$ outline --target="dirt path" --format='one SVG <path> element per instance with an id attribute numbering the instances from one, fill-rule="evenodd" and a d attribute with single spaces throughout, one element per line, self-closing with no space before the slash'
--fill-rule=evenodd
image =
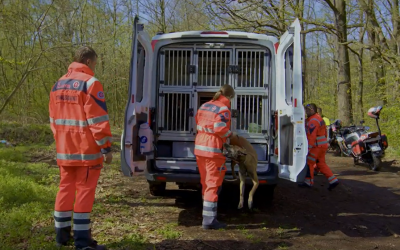
<path id="1" fill-rule="evenodd" d="M 395 161 L 386 161 L 382 172 L 371 172 L 364 166 L 354 167 L 351 158 L 332 157 L 329 153 L 327 161 L 342 183 L 332 192 L 328 192 L 326 178 L 320 175 L 316 177 L 316 186 L 311 189 L 300 189 L 293 183 L 282 181 L 277 187 L 272 205 L 263 205 L 262 196 L 257 197 L 256 211 L 252 213 L 236 210 L 239 192 L 238 187 L 223 189 L 220 200 L 219 215 L 220 220 L 227 222 L 229 226 L 226 230 L 214 231 L 205 231 L 201 229 L 201 195 L 193 191 L 179 190 L 172 184 L 167 185 L 168 193 L 166 198 L 150 197 L 144 177 L 135 178 L 133 182 L 126 177 L 121 177 L 122 184 L 115 184 L 116 179 L 121 178 L 114 176 L 113 184 L 107 180 L 100 184 L 106 189 L 106 184 L 115 185 L 124 190 L 117 204 L 128 206 L 132 209 L 132 216 L 138 233 L 149 235 L 163 227 L 165 232 L 160 233 L 171 240 L 157 240 L 156 235 L 151 241 L 153 245 L 148 249 L 180 249 L 184 250 L 233 249 L 319 249 L 323 250 L 338 249 L 400 249 L 400 191 L 399 173 L 400 167 Z M 168 231 L 165 225 L 175 225 L 173 230 Z M 174 232 L 179 232 L 179 237 L 167 236 Z"/>

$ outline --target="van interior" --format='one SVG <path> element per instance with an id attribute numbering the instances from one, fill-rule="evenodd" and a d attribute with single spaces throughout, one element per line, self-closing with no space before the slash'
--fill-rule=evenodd
<path id="1" fill-rule="evenodd" d="M 194 160 L 194 141 L 196 133 L 196 126 L 194 118 L 198 108 L 206 102 L 210 101 L 222 85 L 229 84 L 235 88 L 235 98 L 231 101 L 232 123 L 232 130 L 245 137 L 250 141 L 256 150 L 260 161 L 267 161 L 268 155 L 268 138 L 267 129 L 269 125 L 269 97 L 271 53 L 268 48 L 260 46 L 244 44 L 225 44 L 217 46 L 204 43 L 186 44 L 176 44 L 162 48 L 158 57 L 158 97 L 157 103 L 158 111 L 156 132 L 157 136 L 156 143 L 157 150 L 155 154 L 155 159 L 174 160 Z"/>

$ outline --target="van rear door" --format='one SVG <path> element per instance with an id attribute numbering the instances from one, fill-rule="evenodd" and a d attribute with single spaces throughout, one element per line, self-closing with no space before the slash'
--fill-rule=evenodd
<path id="1" fill-rule="evenodd" d="M 150 84 L 143 84 L 146 83 L 150 83 L 151 71 L 153 59 L 153 53 L 150 38 L 144 30 L 144 25 L 139 23 L 139 19 L 135 16 L 134 25 L 132 47 L 132 52 L 130 66 L 130 72 L 128 94 L 128 101 L 126 106 L 125 115 L 124 128 L 121 140 L 121 170 L 125 176 L 132 176 L 133 173 L 138 171 L 138 168 L 142 169 L 146 162 L 146 158 L 144 155 L 140 155 L 139 150 L 138 129 L 141 124 L 149 121 L 149 117 L 150 107 L 149 109 L 150 98 L 149 94 L 151 90 Z"/>
<path id="2" fill-rule="evenodd" d="M 285 179 L 295 182 L 299 182 L 304 180 L 306 171 L 306 156 L 308 152 L 308 146 L 305 128 L 305 116 L 302 104 L 302 76 L 301 53 L 301 41 L 300 36 L 301 28 L 299 20 L 297 18 L 280 39 L 279 46 L 277 50 L 276 63 L 276 114 L 278 119 L 277 148 L 274 150 L 278 157 L 279 173 L 279 177 Z"/>

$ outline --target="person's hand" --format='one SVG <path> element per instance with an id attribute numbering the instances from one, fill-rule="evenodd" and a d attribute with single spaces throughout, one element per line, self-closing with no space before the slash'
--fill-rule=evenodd
<path id="1" fill-rule="evenodd" d="M 103 155 L 104 157 L 104 161 L 106 164 L 110 164 L 112 161 L 113 157 L 112 152 L 108 152 L 108 153 Z"/>

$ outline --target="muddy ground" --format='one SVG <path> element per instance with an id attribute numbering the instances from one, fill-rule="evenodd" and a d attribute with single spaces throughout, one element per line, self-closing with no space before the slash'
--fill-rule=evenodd
<path id="1" fill-rule="evenodd" d="M 100 180 L 100 196 L 96 201 L 104 204 L 105 210 L 116 209 L 120 206 L 128 207 L 129 215 L 122 215 L 124 220 L 130 220 L 135 226 L 136 232 L 149 240 L 148 249 L 206 250 L 211 249 L 308 249 L 312 250 L 349 249 L 400 249 L 400 172 L 400 164 L 393 160 L 386 159 L 380 172 L 369 171 L 366 166 L 353 166 L 352 158 L 335 157 L 328 152 L 327 162 L 342 183 L 332 192 L 327 190 L 327 181 L 324 176 L 318 175 L 312 189 L 297 188 L 297 184 L 282 180 L 277 186 L 272 204 L 262 201 L 262 188 L 256 198 L 256 208 L 254 212 L 236 210 L 240 187 L 223 188 L 219 204 L 219 219 L 227 223 L 229 227 L 225 230 L 213 231 L 205 231 L 201 229 L 201 195 L 196 191 L 178 190 L 177 185 L 167 184 L 167 196 L 162 198 L 150 196 L 144 177 L 136 177 L 132 180 L 117 174 Z M 115 188 L 112 194 L 105 195 L 101 194 L 111 186 Z M 94 230 L 96 234 L 107 233 Z M 100 224 L 104 218 L 97 218 Z M 158 232 L 155 236 L 152 232 Z M 158 235 L 164 235 L 162 239 Z"/>

